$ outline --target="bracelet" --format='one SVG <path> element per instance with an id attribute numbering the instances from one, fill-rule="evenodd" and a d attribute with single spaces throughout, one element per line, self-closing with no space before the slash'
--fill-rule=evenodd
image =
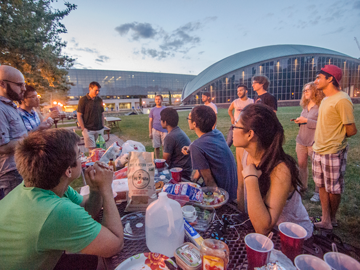
<path id="1" fill-rule="evenodd" d="M 256 175 L 249 175 L 245 176 L 243 180 L 244 180 L 248 177 L 253 176 L 257 178 L 258 180 L 258 176 Z"/>

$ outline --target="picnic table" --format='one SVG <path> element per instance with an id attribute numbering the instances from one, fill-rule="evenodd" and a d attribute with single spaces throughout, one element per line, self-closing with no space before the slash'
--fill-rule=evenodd
<path id="1" fill-rule="evenodd" d="M 104 117 L 105 121 L 109 124 L 109 127 L 118 127 L 120 130 L 120 125 L 118 125 L 118 122 L 122 121 L 121 120 L 121 118 L 115 117 Z"/>
<path id="2" fill-rule="evenodd" d="M 222 215 L 238 214 L 241 220 L 246 223 L 241 226 L 237 226 L 233 228 L 228 228 L 224 236 L 227 241 L 230 252 L 230 258 L 228 268 L 229 270 L 234 269 L 247 269 L 247 257 L 244 239 L 247 234 L 255 232 L 250 221 L 245 222 L 248 218 L 247 215 L 242 214 L 237 208 L 235 203 L 230 202 L 217 209 L 216 210 L 216 215 L 215 219 L 222 219 Z M 149 252 L 149 250 L 146 245 L 146 239 L 134 240 L 124 239 L 124 246 L 123 250 L 114 256 L 109 258 L 104 258 L 104 264 L 106 268 L 111 270 L 116 268 L 122 262 L 130 257 L 140 253 Z M 197 231 L 204 239 L 211 238 L 211 234 L 214 232 L 217 222 L 213 222 L 207 231 L 203 232 Z M 280 236 L 275 230 L 272 240 L 274 244 L 274 249 L 281 250 L 280 241 Z M 117 207 L 121 217 L 129 213 L 124 212 L 126 205 L 126 201 L 116 206 Z"/>

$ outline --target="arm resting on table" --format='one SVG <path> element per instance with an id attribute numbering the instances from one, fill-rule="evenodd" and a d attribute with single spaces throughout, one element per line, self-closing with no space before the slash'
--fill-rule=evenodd
<path id="1" fill-rule="evenodd" d="M 103 257 L 110 257 L 121 251 L 124 245 L 123 229 L 119 213 L 112 195 L 111 189 L 108 195 L 104 197 L 103 210 L 103 218 L 102 227 L 97 237 L 85 248 L 80 252 L 84 254 L 95 255 Z"/>
<path id="2" fill-rule="evenodd" d="M 169 164 L 171 158 L 171 154 L 169 153 L 167 153 L 163 152 L 163 159 L 165 159 L 167 164 Z"/>
<path id="3" fill-rule="evenodd" d="M 206 186 L 208 186 L 217 187 L 217 185 L 214 178 L 213 177 L 210 169 L 202 169 L 204 170 L 200 170 L 200 173 L 204 180 Z"/>

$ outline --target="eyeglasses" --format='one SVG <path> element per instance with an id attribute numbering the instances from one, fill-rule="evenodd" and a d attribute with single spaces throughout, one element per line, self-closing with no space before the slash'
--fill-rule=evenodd
<path id="1" fill-rule="evenodd" d="M 16 86 L 22 87 L 26 85 L 25 83 L 20 83 L 7 80 L 3 80 L 1 81 L 12 83 L 18 85 Z"/>
<path id="2" fill-rule="evenodd" d="M 191 121 L 192 119 L 188 117 L 186 119 Z"/>
<path id="3" fill-rule="evenodd" d="M 232 126 L 233 129 L 241 129 L 245 130 L 247 129 L 243 127 L 239 127 L 234 124 Z"/>

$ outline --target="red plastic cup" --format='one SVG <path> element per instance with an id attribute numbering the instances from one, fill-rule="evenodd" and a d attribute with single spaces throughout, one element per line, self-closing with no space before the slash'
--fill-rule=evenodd
<path id="1" fill-rule="evenodd" d="M 301 226 L 297 224 L 289 222 L 283 222 L 278 226 L 280 231 L 281 246 L 281 250 L 283 254 L 284 254 L 292 261 L 294 261 L 295 257 L 301 254 L 302 254 L 304 240 L 307 235 L 307 233 L 305 229 Z"/>
<path id="2" fill-rule="evenodd" d="M 155 164 L 155 167 L 158 168 L 164 168 L 165 166 L 165 164 L 166 160 L 164 159 L 156 159 L 154 160 Z"/>
<path id="3" fill-rule="evenodd" d="M 255 268 L 256 267 L 261 267 L 267 264 L 269 259 L 271 250 L 275 247 L 272 241 L 265 236 L 261 234 L 253 233 L 250 234 L 246 235 L 244 240 L 245 240 L 247 255 L 248 264 L 248 268 L 247 269 L 251 270 Z M 263 244 L 267 241 L 265 245 Z"/>
<path id="4" fill-rule="evenodd" d="M 175 180 L 173 181 L 180 182 L 181 180 L 181 173 L 183 169 L 181 168 L 176 167 L 171 169 L 170 170 L 171 174 L 173 179 Z"/>

